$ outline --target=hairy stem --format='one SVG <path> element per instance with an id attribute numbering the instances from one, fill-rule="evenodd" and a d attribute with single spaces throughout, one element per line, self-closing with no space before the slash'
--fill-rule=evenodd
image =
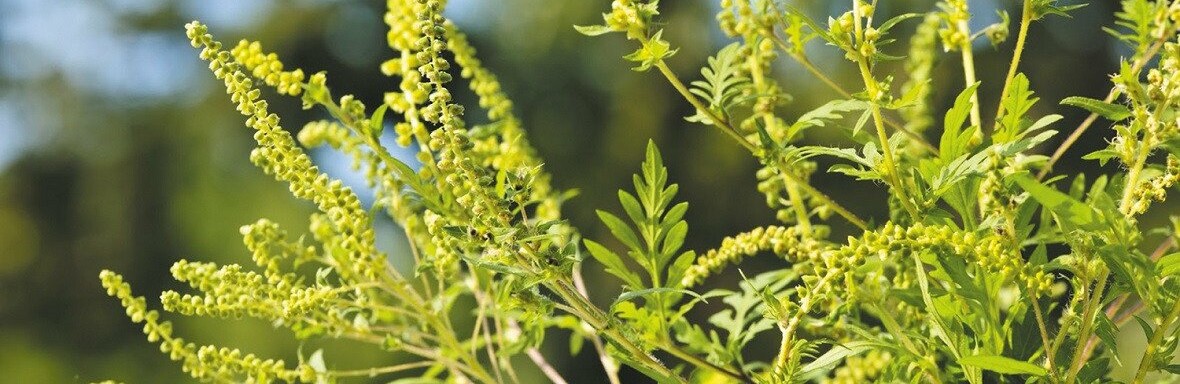
<path id="1" fill-rule="evenodd" d="M 967 37 L 959 48 L 961 53 L 961 58 L 964 74 L 965 84 L 975 84 L 977 80 L 975 69 L 975 65 L 971 39 Z M 982 127 L 982 121 L 980 113 L 980 105 L 978 92 L 974 92 L 971 97 L 972 107 L 970 111 L 970 120 L 972 125 L 978 127 Z M 971 36 L 970 29 L 966 20 L 960 20 L 956 26 L 964 36 Z"/>
<path id="2" fill-rule="evenodd" d="M 810 73 L 834 91 L 838 93 L 842 98 L 848 99 L 852 98 L 850 93 L 817 68 L 814 65 L 809 59 L 794 52 L 776 35 L 772 34 L 768 36 L 790 57 L 802 66 Z M 887 126 L 904 134 L 919 143 L 921 147 L 929 153 L 934 154 L 938 154 L 938 149 L 920 134 L 906 128 L 902 125 L 890 119 L 886 118 L 884 121 Z"/>
<path id="3" fill-rule="evenodd" d="M 1107 284 L 1108 276 L 1108 272 L 1104 271 L 1098 280 L 1096 286 L 1087 300 L 1082 320 L 1082 324 L 1077 335 L 1075 349 L 1069 371 L 1066 376 L 1065 383 L 1073 383 L 1082 366 L 1083 361 L 1082 359 L 1084 347 L 1091 334 L 1095 316 L 1098 308 L 1101 304 L 1102 297 Z"/>
<path id="4" fill-rule="evenodd" d="M 728 135 L 744 147 L 752 152 L 757 153 L 758 149 L 738 132 L 735 127 L 729 125 L 719 116 L 706 106 L 698 99 L 693 95 L 679 78 L 663 61 L 658 61 L 656 66 L 659 70 L 677 90 L 680 93 L 699 111 L 703 113 L 724 133 Z"/>
<path id="5" fill-rule="evenodd" d="M 1003 100 L 1007 97 L 1011 83 L 1017 72 L 1024 48 L 1025 48 L 1029 25 L 1032 21 L 1032 0 L 1023 0 L 1022 13 L 1016 44 L 1014 51 L 999 99 L 997 110 L 995 117 L 996 124 L 999 124 L 1000 118 L 1004 111 L 1004 104 Z"/>
<path id="6" fill-rule="evenodd" d="M 786 191 L 796 217 L 797 222 L 804 235 L 810 235 L 811 231 L 811 227 L 810 218 L 803 200 L 794 180 L 788 180 L 786 184 Z M 756 55 L 751 55 L 748 60 L 752 79 L 756 88 L 763 87 L 765 82 L 765 76 L 762 72 L 762 67 L 755 60 Z M 768 129 L 777 123 L 773 115 L 769 113 L 763 113 L 755 112 L 762 115 L 763 122 Z"/>
<path id="7" fill-rule="evenodd" d="M 1141 310 L 1145 307 L 1142 302 L 1135 302 L 1135 304 L 1124 310 L 1123 306 L 1130 300 L 1130 293 L 1121 295 L 1107 307 L 1106 314 L 1111 320 L 1116 327 L 1121 326 L 1127 322 Z M 1175 245 L 1175 238 L 1169 237 L 1162 242 L 1153 252 L 1150 256 L 1150 260 L 1155 261 L 1160 258 Z M 1084 352 L 1084 359 L 1088 360 L 1097 345 L 1098 336 L 1091 336 Z"/>
<path id="8" fill-rule="evenodd" d="M 1143 383 L 1147 373 L 1152 368 L 1155 355 L 1160 344 L 1177 318 L 1180 317 L 1180 299 L 1177 299 L 1169 313 L 1162 318 L 1159 325 L 1154 332 L 1145 349 L 1143 357 L 1137 371 L 1135 378 L 1131 383 Z"/>
<path id="9" fill-rule="evenodd" d="M 787 366 L 791 359 L 791 353 L 794 336 L 798 327 L 801 322 L 803 317 L 809 313 L 814 302 L 813 295 L 827 285 L 828 282 L 837 275 L 839 271 L 835 269 L 831 269 L 800 299 L 798 311 L 789 319 L 784 323 L 780 321 L 779 327 L 782 334 L 780 346 L 780 350 L 773 363 L 773 372 L 777 375 L 784 374 Z"/>
<path id="10" fill-rule="evenodd" d="M 1045 323 L 1043 311 L 1040 306 L 1038 298 L 1030 296 L 1029 298 L 1032 303 L 1036 320 L 1042 341 L 1043 347 L 1042 347 L 1045 352 L 1050 373 L 1049 378 L 1052 383 L 1058 383 L 1056 374 L 1057 370 L 1055 361 L 1055 352 L 1049 339 L 1049 334 Z"/>
<path id="11" fill-rule="evenodd" d="M 896 339 L 901 342 L 903 347 L 915 357 L 919 360 L 924 372 L 932 383 L 941 384 L 941 381 L 938 375 L 939 371 L 938 367 L 935 362 L 919 351 L 911 339 L 905 334 L 897 320 L 884 308 L 879 304 L 875 303 L 869 307 L 874 310 L 872 314 L 876 316 L 882 323 L 890 334 Z"/>
<path id="12" fill-rule="evenodd" d="M 607 353 L 604 345 L 598 335 L 597 331 L 592 328 L 586 327 L 587 323 L 582 323 L 595 350 L 611 384 L 620 384 L 618 373 L 619 367 L 617 362 Z M 577 293 L 588 300 L 589 296 L 581 272 L 581 262 L 573 264 L 572 279 Z"/>
<path id="13" fill-rule="evenodd" d="M 854 44 L 849 53 L 853 55 L 866 88 L 866 92 L 870 103 L 870 109 L 878 138 L 883 152 L 885 170 L 888 174 L 886 178 L 893 187 L 896 196 L 910 216 L 917 221 L 918 211 L 909 200 L 896 165 L 894 155 L 884 125 L 880 110 L 880 104 L 881 96 L 884 92 L 880 89 L 880 85 L 873 76 L 869 63 L 870 58 L 861 53 L 857 47 L 866 44 L 873 44 L 865 39 L 862 24 L 862 5 L 860 0 L 853 0 L 853 6 Z M 871 15 L 869 15 L 869 23 L 871 23 Z"/>
<path id="14" fill-rule="evenodd" d="M 879 85 L 872 75 L 867 62 L 868 58 L 858 56 L 858 66 L 866 86 L 866 90 L 870 98 L 870 109 L 876 130 L 882 149 L 885 170 L 888 174 L 886 178 L 893 188 L 899 201 L 912 218 L 917 219 L 919 215 L 917 210 L 909 200 L 899 174 L 889 139 L 884 127 L 879 106 L 876 95 L 879 91 Z"/>

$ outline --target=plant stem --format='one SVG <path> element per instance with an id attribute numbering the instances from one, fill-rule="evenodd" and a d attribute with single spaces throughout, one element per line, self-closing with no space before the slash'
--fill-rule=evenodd
<path id="1" fill-rule="evenodd" d="M 1142 302 L 1137 302 L 1128 309 L 1124 311 L 1123 307 L 1129 299 L 1130 294 L 1123 294 L 1114 302 L 1109 305 L 1106 311 L 1107 316 L 1112 319 L 1112 323 L 1117 327 L 1124 324 L 1145 307 Z M 1175 238 L 1169 237 L 1162 242 L 1153 252 L 1150 256 L 1151 261 L 1156 261 L 1175 245 Z M 1097 344 L 1097 336 L 1091 336 L 1084 352 L 1085 356 L 1083 358 L 1088 360 Z"/>
<path id="2" fill-rule="evenodd" d="M 811 308 L 815 301 L 812 296 L 822 288 L 833 278 L 840 272 L 836 269 L 829 269 L 827 273 L 819 280 L 811 290 L 807 291 L 806 296 L 800 298 L 799 310 L 784 324 L 780 321 L 779 327 L 782 334 L 782 339 L 780 345 L 780 350 L 773 363 L 773 372 L 776 374 L 783 374 L 785 369 L 791 358 L 791 349 L 794 335 L 803 317 L 810 312 Z"/>
<path id="3" fill-rule="evenodd" d="M 1051 347 L 1051 343 L 1048 337 L 1048 333 L 1044 318 L 1043 312 L 1037 298 L 1030 296 L 1035 316 L 1040 333 L 1050 372 L 1049 378 L 1052 383 L 1057 383 L 1057 369 L 1055 365 L 1055 352 Z"/>
<path id="4" fill-rule="evenodd" d="M 848 99 L 852 98 L 850 93 L 822 72 L 817 69 L 809 59 L 790 50 L 786 43 L 776 36 L 772 34 L 768 36 L 790 57 L 802 66 L 810 73 L 837 93 L 843 98 Z M 938 154 L 938 149 L 927 141 L 925 137 L 906 128 L 900 124 L 892 120 L 884 119 L 885 124 L 891 128 L 901 132 L 917 142 L 923 149 L 932 154 Z"/>
<path id="5" fill-rule="evenodd" d="M 967 38 L 960 47 L 961 56 L 964 73 L 965 82 L 968 86 L 977 82 L 971 38 Z M 980 106 L 978 92 L 974 92 L 971 97 L 972 107 L 970 111 L 970 120 L 972 125 L 978 127 L 982 127 L 982 120 L 980 114 Z M 966 20 L 960 20 L 956 26 L 964 36 L 971 36 L 969 27 Z"/>
<path id="6" fill-rule="evenodd" d="M 856 226 L 862 230 L 866 231 L 870 229 L 868 225 L 865 221 L 836 202 L 825 194 L 809 184 L 801 182 L 797 177 L 784 168 L 787 166 L 779 161 L 777 165 L 780 169 L 780 173 L 785 177 L 814 198 L 821 200 L 826 205 L 849 222 Z"/>
<path id="7" fill-rule="evenodd" d="M 995 117 L 995 124 L 998 126 L 1000 118 L 1004 111 L 1004 100 L 1007 96 L 1012 81 L 1016 75 L 1025 45 L 1029 26 L 1032 20 L 1032 0 L 1023 0 L 1022 13 L 1016 44 L 1014 51 L 999 99 L 997 110 Z"/>
<path id="8" fill-rule="evenodd" d="M 554 384 L 567 384 L 567 381 L 549 364 L 541 353 L 535 348 L 529 348 L 525 351 L 528 356 L 541 370 L 546 377 Z"/>
<path id="9" fill-rule="evenodd" d="M 663 365 L 617 330 L 609 326 L 609 319 L 606 314 L 589 302 L 565 281 L 558 280 L 545 285 L 550 287 L 567 303 L 577 312 L 574 314 L 588 323 L 608 340 L 620 347 L 628 354 L 633 357 L 635 362 L 654 372 L 680 383 L 686 382 L 683 378 Z"/>
<path id="10" fill-rule="evenodd" d="M 1088 340 L 1097 310 L 1101 303 L 1102 297 L 1107 284 L 1108 276 L 1108 271 L 1104 271 L 1098 280 L 1097 285 L 1088 299 L 1083 315 L 1082 324 L 1077 335 L 1075 349 L 1071 364 L 1065 380 L 1066 383 L 1073 383 L 1082 366 L 1083 349 Z"/>
<path id="11" fill-rule="evenodd" d="M 901 343 L 903 347 L 922 363 L 922 368 L 932 383 L 941 384 L 941 381 L 938 376 L 939 371 L 934 361 L 927 359 L 925 355 L 921 353 L 913 342 L 904 332 L 896 319 L 879 304 L 874 303 L 870 307 L 875 310 L 873 314 L 880 320 L 890 334 Z"/>
<path id="12" fill-rule="evenodd" d="M 1146 163 L 1146 159 L 1150 153 L 1150 147 L 1141 141 L 1137 152 L 1134 164 L 1131 164 L 1124 183 L 1123 194 L 1122 198 L 1120 202 L 1119 210 L 1129 219 L 1133 218 L 1132 205 L 1133 190 L 1139 185 L 1138 179 L 1142 170 Z"/>
<path id="13" fill-rule="evenodd" d="M 713 364 L 690 353 L 673 344 L 668 343 L 660 348 L 661 349 L 684 361 L 701 368 L 707 369 L 727 376 L 731 379 L 746 382 L 750 381 L 748 377 L 724 367 Z"/>
<path id="14" fill-rule="evenodd" d="M 373 377 L 379 375 L 398 372 L 411 369 L 431 366 L 437 363 L 433 361 L 419 361 L 414 362 L 375 368 L 338 371 L 333 371 L 327 374 L 332 377 L 347 377 L 364 376 Z"/>
<path id="15" fill-rule="evenodd" d="M 896 196 L 910 216 L 916 220 L 919 216 L 918 211 L 912 205 L 901 182 L 900 176 L 896 167 L 893 152 L 881 118 L 880 108 L 876 96 L 879 91 L 879 85 L 873 77 L 867 63 L 867 59 L 858 55 L 857 62 L 863 79 L 866 85 L 866 90 L 870 98 L 870 109 L 876 129 L 877 135 L 882 147 L 885 169 L 888 174 L 887 178 L 896 193 Z"/>
<path id="16" fill-rule="evenodd" d="M 854 29 L 853 46 L 849 47 L 849 53 L 854 57 L 866 88 L 866 92 L 870 103 L 870 109 L 876 130 L 883 152 L 884 162 L 889 182 L 893 186 L 896 196 L 913 219 L 918 220 L 918 213 L 909 200 L 897 169 L 888 136 L 885 130 L 880 110 L 880 102 L 882 91 L 871 71 L 869 63 L 870 58 L 860 53 L 859 47 L 865 44 L 873 44 L 865 39 L 862 25 L 861 4 L 860 0 L 854 0 L 852 13 L 854 21 Z M 871 14 L 868 20 L 871 24 Z"/>
<path id="17" fill-rule="evenodd" d="M 680 93 L 699 111 L 705 114 L 713 122 L 715 126 L 745 147 L 750 151 L 754 153 L 758 153 L 758 149 L 741 135 L 735 128 L 725 123 L 723 119 L 698 100 L 688 89 L 683 83 L 662 60 L 656 63 L 656 66 L 659 70 L 677 90 Z"/>
<path id="18" fill-rule="evenodd" d="M 795 181 L 789 179 L 786 183 L 786 191 L 797 221 L 803 234 L 807 236 L 811 234 L 811 227 L 810 218 L 805 205 Z M 755 59 L 757 55 L 749 55 L 748 64 L 753 82 L 756 89 L 760 88 L 765 86 L 765 76 L 762 71 L 762 67 Z M 756 111 L 755 114 L 760 114 L 766 127 L 771 128 L 776 122 L 773 115 L 767 112 Z M 782 173 L 788 170 L 782 169 Z"/>
<path id="19" fill-rule="evenodd" d="M 1152 337 L 1145 348 L 1145 351 L 1137 372 L 1136 376 L 1132 383 L 1143 383 L 1147 373 L 1153 365 L 1152 362 L 1155 358 L 1155 353 L 1168 330 L 1176 319 L 1180 316 L 1180 299 L 1177 299 L 1169 313 L 1161 319 L 1160 325 L 1155 330 Z"/>
<path id="20" fill-rule="evenodd" d="M 607 353 L 604 345 L 598 336 L 598 332 L 592 328 L 585 326 L 589 324 L 583 322 L 582 330 L 588 330 L 589 338 L 595 348 L 597 354 L 611 384 L 621 384 L 618 375 L 619 366 L 615 360 Z M 588 298 L 588 293 L 581 272 L 581 263 L 579 262 L 574 264 L 572 272 L 572 279 L 576 292 L 583 297 Z"/>

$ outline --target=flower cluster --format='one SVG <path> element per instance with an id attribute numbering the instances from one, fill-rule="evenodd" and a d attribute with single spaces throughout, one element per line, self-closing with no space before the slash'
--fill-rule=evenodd
<path id="1" fill-rule="evenodd" d="M 238 111 L 248 117 L 246 124 L 256 130 L 254 137 L 260 146 L 251 152 L 250 160 L 275 178 L 289 183 L 291 192 L 297 197 L 313 201 L 330 219 L 336 232 L 341 237 L 345 252 L 333 254 L 338 264 L 348 268 L 338 271 L 347 277 L 374 281 L 389 272 L 384 255 L 377 250 L 374 243 L 374 235 L 368 215 L 355 194 L 339 180 L 332 180 L 315 166 L 308 155 L 296 145 L 291 135 L 279 127 L 279 116 L 269 112 L 267 102 L 260 99 L 260 93 L 249 76 L 242 72 L 242 66 L 234 60 L 231 53 L 221 49 L 221 43 L 213 40 L 205 25 L 194 22 L 187 25 L 187 33 L 193 46 L 202 48 L 201 57 L 210 61 L 210 67 L 216 77 L 224 81 L 232 101 L 236 102 Z"/>
<path id="2" fill-rule="evenodd" d="M 774 209 L 776 219 L 785 223 L 795 223 L 798 219 L 796 212 L 796 200 L 791 195 L 792 181 L 785 177 L 781 172 L 792 172 L 795 180 L 808 180 L 816 170 L 817 164 L 812 161 L 798 161 L 789 168 L 780 167 L 775 165 L 765 165 L 757 171 L 755 175 L 758 180 L 757 189 L 764 195 L 766 204 L 769 208 Z M 805 202 L 799 199 L 799 203 L 805 207 L 798 207 L 806 211 L 806 206 L 815 207 L 821 218 L 827 218 L 830 212 L 824 202 L 814 200 L 814 196 L 809 196 L 813 200 Z"/>
<path id="3" fill-rule="evenodd" d="M 298 381 L 311 382 L 316 380 L 316 371 L 310 366 L 302 365 L 295 370 L 286 369 L 285 361 L 273 359 L 262 359 L 252 354 L 243 355 L 239 350 L 212 346 L 203 346 L 198 348 L 195 344 L 173 335 L 173 328 L 170 322 L 159 320 L 159 312 L 147 309 L 144 297 L 133 296 L 129 284 L 124 281 L 122 276 L 104 269 L 100 274 L 101 283 L 109 295 L 120 299 L 131 321 L 137 323 L 144 323 L 144 332 L 150 342 L 159 342 L 161 352 L 165 353 L 174 361 L 180 362 L 183 370 L 194 378 L 204 381 L 229 382 L 239 381 L 258 382 L 284 381 L 289 383 Z"/>
<path id="4" fill-rule="evenodd" d="M 970 41 L 970 31 L 968 28 L 968 21 L 971 15 L 968 9 L 968 2 L 965 0 L 949 0 L 938 4 L 944 10 L 941 14 L 945 25 L 938 32 L 939 37 L 943 44 L 944 51 L 957 51 L 965 47 L 969 47 Z"/>
<path id="5" fill-rule="evenodd" d="M 487 116 L 491 123 L 480 127 L 473 127 L 471 134 L 473 156 L 485 159 L 483 165 L 490 168 L 514 171 L 535 169 L 541 166 L 542 162 L 528 143 L 520 121 L 515 115 L 512 109 L 513 104 L 504 93 L 498 80 L 492 72 L 484 68 L 476 56 L 476 52 L 467 39 L 455 26 L 448 21 L 444 24 L 448 49 L 454 54 L 454 60 L 461 70 L 460 76 L 470 80 L 469 87 L 477 95 L 479 106 L 487 110 Z M 545 173 L 536 173 L 528 184 L 529 190 L 527 200 L 538 202 L 537 218 L 541 220 L 556 220 L 559 215 L 559 201 L 550 184 L 550 176 Z"/>
<path id="6" fill-rule="evenodd" d="M 917 223 L 907 228 L 888 222 L 878 231 L 867 232 L 860 240 L 851 239 L 848 247 L 840 249 L 855 259 L 860 259 L 868 255 L 878 254 L 884 258 L 885 254 L 905 250 L 935 250 L 940 257 L 947 257 L 953 255 L 964 257 L 980 268 L 981 272 L 1000 277 L 1000 281 L 1016 280 L 1031 288 L 1042 291 L 1047 290 L 1052 284 L 1052 278 L 1036 268 L 1026 267 L 1019 250 L 1012 246 L 1008 238 L 991 233 L 979 234 L 973 232 L 958 230 L 948 226 Z"/>
<path id="7" fill-rule="evenodd" d="M 275 88 L 281 94 L 296 96 L 300 95 L 305 77 L 302 69 L 296 69 L 292 71 L 284 71 L 284 64 L 280 61 L 275 53 L 263 53 L 260 43 L 241 40 L 230 52 L 237 62 L 249 70 L 254 78 L 262 80 L 267 85 Z"/>
<path id="8" fill-rule="evenodd" d="M 1085 108 L 1116 123 L 1111 147 L 1089 157 L 1122 161 L 1126 175 L 1098 178 L 1086 194 L 1082 177 L 1065 194 L 1027 174 L 1045 159 L 1030 151 L 1054 134 L 1043 128 L 1062 117 L 1051 114 L 1031 123 L 1025 115 L 1037 100 L 1019 66 L 1029 21 L 1070 10 L 1050 0 L 1025 0 L 1016 51 L 1003 87 L 990 145 L 984 147 L 971 41 L 985 35 L 995 44 L 1008 36 L 1008 19 L 971 34 L 967 0 L 947 0 L 925 16 L 911 41 L 902 96 L 894 95 L 893 76 L 877 78 L 892 28 L 917 14 L 876 19 L 876 2 L 852 0 L 852 9 L 828 20 L 825 31 L 800 10 L 783 10 L 771 0 L 722 0 L 717 22 L 734 41 L 709 59 L 702 81 L 682 82 L 664 61 L 677 51 L 662 37 L 656 0 L 614 0 L 603 25 L 577 28 L 588 36 L 620 31 L 641 47 L 627 57 L 642 72 L 656 67 L 697 110 L 688 120 L 714 125 L 761 161 L 757 187 L 784 226 L 772 225 L 731 236 L 700 256 L 685 248 L 687 202 L 672 204 L 678 191 L 652 142 L 632 192 L 619 191 L 619 201 L 631 222 L 601 210 L 598 216 L 627 252 L 585 239 L 560 218 L 565 195 L 555 190 L 498 79 L 483 66 L 467 37 L 442 14 L 446 0 L 387 0 L 387 42 L 396 54 L 379 68 L 399 84 L 371 109 L 353 95 L 332 97 L 326 74 L 291 70 L 259 43 L 244 40 L 227 50 L 198 22 L 187 25 L 187 35 L 255 134 L 250 160 L 318 209 L 309 219 L 307 237 L 290 238 L 277 224 L 264 219 L 240 228 L 254 266 L 181 260 L 170 272 L 192 292 L 166 291 L 159 296 L 165 310 L 183 315 L 262 319 L 289 329 L 301 340 L 316 337 L 346 339 L 416 356 L 422 361 L 365 370 L 328 370 L 318 356 L 293 367 L 234 349 L 186 342 L 115 273 L 103 271 L 101 281 L 147 336 L 195 378 L 210 381 L 322 381 L 419 369 L 441 381 L 485 383 L 517 381 L 513 356 L 524 351 L 552 381 L 564 381 L 537 350 L 546 332 L 556 326 L 592 342 L 614 383 L 620 361 L 662 382 L 683 382 L 713 374 L 729 382 L 822 380 L 830 383 L 910 380 L 983 382 L 992 374 L 1045 376 L 1052 382 L 1092 382 L 1102 379 L 1081 366 L 1104 332 L 1137 312 L 1118 307 L 1127 302 L 1151 309 L 1157 320 L 1137 381 L 1164 357 L 1155 351 L 1180 315 L 1180 304 L 1153 284 L 1176 264 L 1165 242 L 1154 257 L 1145 256 L 1135 218 L 1180 182 L 1180 118 L 1180 42 L 1172 42 L 1180 5 L 1126 0 L 1118 24 L 1134 31 L 1116 36 L 1137 45 L 1107 101 L 1072 97 L 1062 103 Z M 351 190 L 318 169 L 262 98 L 260 84 L 324 110 L 333 118 L 306 124 L 296 138 L 305 147 L 328 146 L 349 156 L 377 194 L 373 206 L 364 206 Z M 820 155 L 845 160 L 828 171 L 888 184 L 888 219 L 862 218 L 810 183 Z M 842 96 L 789 122 L 777 107 L 789 98 L 773 71 L 780 56 L 789 56 Z M 946 50 L 960 50 L 966 87 L 943 118 L 933 115 L 929 88 L 940 39 Z M 790 265 L 746 280 L 741 292 L 718 290 L 698 296 L 688 291 L 726 267 L 762 252 L 775 253 Z M 804 46 L 813 38 L 837 47 L 859 69 L 865 92 L 852 94 L 814 67 Z M 374 214 L 391 216 L 408 238 L 413 278 L 391 265 L 375 245 Z M 625 290 L 607 310 L 595 306 L 578 274 L 586 253 L 624 283 Z M 857 148 L 799 144 L 804 130 L 841 124 L 861 113 L 853 132 Z M 779 354 L 772 361 L 745 363 L 746 348 L 760 333 L 777 328 L 781 334 Z M 415 149 L 420 168 L 412 168 L 381 145 L 389 110 L 398 145 Z M 683 315 L 718 295 L 728 308 L 710 317 L 711 330 Z M 843 242 L 828 241 L 830 212 L 863 231 Z M 1069 301 L 1047 294 L 1055 282 L 1049 268 L 1066 270 L 1075 293 Z M 817 359 L 804 358 L 819 345 L 808 338 L 861 343 L 855 351 L 832 350 Z M 455 99 L 454 77 L 465 78 L 477 101 L 467 106 Z M 925 131 L 940 119 L 945 122 L 938 146 L 925 142 Z M 1030 316 L 1041 333 L 1040 347 L 1010 325 L 1031 329 Z M 1077 345 L 1069 366 L 1058 366 L 1066 339 Z M 486 124 L 468 124 L 466 106 L 486 114 Z M 655 359 L 655 350 L 689 365 L 687 370 Z M 1031 351 L 1033 358 L 1004 356 L 998 351 Z M 858 135 L 871 118 L 876 138 Z M 476 315 L 472 323 L 450 321 L 459 313 Z M 1151 164 L 1161 148 L 1168 151 L 1165 164 Z M 1047 255 L 1060 244 L 1069 254 Z M 1156 69 L 1151 58 L 1164 48 Z M 1026 262 L 1025 249 L 1039 245 Z M 1058 301 L 1042 309 L 1043 297 Z"/>
<path id="9" fill-rule="evenodd" d="M 1168 189 L 1180 182 L 1180 158 L 1173 155 L 1167 158 L 1166 167 L 1161 174 L 1144 181 L 1139 182 L 1137 186 L 1131 190 L 1132 201 L 1130 211 L 1133 214 L 1140 214 L 1146 212 L 1152 201 L 1164 201 L 1166 197 Z"/>
<path id="10" fill-rule="evenodd" d="M 910 39 L 910 44 L 905 65 L 906 72 L 910 77 L 901 88 L 901 92 L 905 93 L 915 89 L 922 93 L 915 99 L 924 101 L 929 97 L 930 89 L 924 85 L 930 80 L 937 56 L 936 48 L 938 30 L 942 21 L 939 15 L 935 13 L 929 13 L 923 19 Z M 905 128 L 910 132 L 922 133 L 934 123 L 928 103 L 924 102 L 919 102 L 909 108 L 899 110 L 906 122 Z"/>
<path id="11" fill-rule="evenodd" d="M 611 5 L 611 12 L 603 14 L 603 18 L 607 27 L 614 31 L 622 32 L 626 32 L 628 39 L 637 39 L 646 36 L 647 30 L 653 19 L 658 13 L 657 7 L 658 0 L 648 2 L 641 0 L 614 0 Z"/>
<path id="12" fill-rule="evenodd" d="M 728 265 L 740 262 L 743 258 L 751 256 L 763 251 L 771 251 L 793 263 L 805 262 L 818 256 L 824 246 L 817 238 L 823 239 L 822 233 L 813 233 L 813 237 L 804 237 L 798 227 L 767 226 L 759 227 L 747 232 L 724 238 L 720 246 L 703 254 L 697 258 L 696 263 L 687 270 L 680 284 L 686 288 L 696 286 L 709 276 L 717 273 Z"/>

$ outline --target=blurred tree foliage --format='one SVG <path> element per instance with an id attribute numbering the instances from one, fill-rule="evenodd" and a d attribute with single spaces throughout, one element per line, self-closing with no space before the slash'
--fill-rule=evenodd
<path id="1" fill-rule="evenodd" d="M 185 377 L 124 318 L 117 304 L 105 298 L 95 277 L 102 266 L 124 272 L 145 293 L 170 288 L 167 269 L 178 257 L 234 262 L 247 256 L 236 228 L 264 216 L 299 228 L 311 207 L 290 198 L 285 188 L 249 164 L 250 133 L 186 44 L 181 25 L 198 17 L 226 35 L 266 41 L 290 66 L 330 72 L 335 87 L 375 106 L 392 83 L 376 67 L 386 57 L 380 2 L 341 1 L 55 0 L 0 0 L 0 293 L 0 369 L 8 382 L 62 382 L 113 379 L 134 382 L 181 382 Z M 499 0 L 451 0 L 451 15 L 470 35 L 487 66 L 497 72 L 560 188 L 577 188 L 582 194 L 565 211 L 589 238 L 604 239 L 593 208 L 613 206 L 614 190 L 627 185 L 632 166 L 641 161 L 645 139 L 652 136 L 663 149 L 672 176 L 693 206 L 687 220 L 695 224 L 687 246 L 699 250 L 715 245 L 722 235 L 773 222 L 755 189 L 754 161 L 713 131 L 681 120 L 691 110 L 657 75 L 632 73 L 619 57 L 629 50 L 621 39 L 588 39 L 576 33 L 570 25 L 594 22 L 603 6 L 592 1 Z M 1074 13 L 1075 20 L 1053 19 L 1033 26 L 1024 68 L 1048 106 L 1069 94 L 1102 98 L 1120 53 L 1098 26 L 1110 24 L 1115 2 L 1102 0 Z M 678 73 L 696 73 L 707 54 L 726 43 L 711 21 L 716 4 L 710 1 L 674 1 L 663 6 L 667 38 L 684 45 L 672 62 Z M 199 341 L 241 347 L 265 356 L 293 358 L 297 346 L 290 336 L 258 322 L 179 319 L 179 331 Z M 794 100 L 785 109 L 798 115 L 830 98 L 827 89 L 794 66 L 774 69 Z M 983 95 L 996 95 L 1008 56 L 984 44 L 976 47 Z M 883 189 L 862 184 L 843 187 L 822 176 L 817 183 L 840 200 L 884 199 Z M 593 364 L 575 364 L 592 353 L 560 361 L 566 347 L 555 337 L 545 346 L 562 371 L 586 370 L 586 382 L 601 381 Z M 826 47 L 811 47 L 834 79 L 855 85 L 854 69 Z M 291 128 L 320 117 L 288 99 L 276 98 L 275 109 Z M 882 12 L 894 14 L 930 9 L 930 1 L 883 1 Z M 816 15 L 830 15 L 848 4 L 806 0 L 791 3 Z M 935 67 L 936 84 L 958 86 L 958 65 L 952 62 Z M 365 365 L 390 358 L 375 351 L 335 351 L 327 350 Z M 318 158 L 330 172 L 348 172 L 346 163 L 325 153 Z M 980 0 L 972 9 L 1013 8 L 1016 3 Z M 935 89 L 935 100 L 946 108 L 954 100 L 950 89 Z M 1077 144 L 1072 153 L 1088 153 L 1102 145 L 1096 140 Z M 1093 164 L 1060 164 L 1059 172 L 1075 172 Z M 399 246 L 394 230 L 386 230 L 388 249 Z M 602 277 L 601 271 L 589 271 L 592 285 Z M 1079 109 L 1065 124 L 1083 118 Z"/>

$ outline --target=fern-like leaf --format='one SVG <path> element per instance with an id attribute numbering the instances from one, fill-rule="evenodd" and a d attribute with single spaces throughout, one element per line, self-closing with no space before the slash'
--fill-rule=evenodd
<path id="1" fill-rule="evenodd" d="M 750 85 L 750 80 L 741 72 L 740 67 L 739 43 L 733 43 L 721 49 L 715 56 L 708 58 L 708 65 L 700 71 L 704 80 L 692 81 L 690 92 L 707 101 L 711 110 L 721 116 L 726 116 L 728 110 L 740 102 L 738 98 Z M 689 121 L 705 124 L 713 124 L 710 118 L 700 111 L 693 115 L 685 118 Z"/>
<path id="2" fill-rule="evenodd" d="M 693 251 L 680 252 L 688 230 L 687 224 L 683 219 L 688 207 L 687 203 L 671 204 L 679 188 L 677 184 L 667 184 L 668 175 L 659 152 L 654 143 L 649 141 L 645 158 L 639 174 L 633 176 L 635 194 L 620 190 L 618 194 L 620 202 L 630 223 L 612 213 L 600 210 L 597 214 L 616 238 L 628 248 L 627 255 L 647 273 L 647 281 L 642 281 L 634 274 L 627 270 L 621 259 L 600 244 L 587 240 L 586 244 L 594 257 L 607 266 L 608 271 L 628 283 L 632 290 L 652 289 L 668 287 L 668 281 L 679 282 L 695 257 Z M 661 291 L 651 296 L 660 297 L 673 297 L 680 293 Z"/>

